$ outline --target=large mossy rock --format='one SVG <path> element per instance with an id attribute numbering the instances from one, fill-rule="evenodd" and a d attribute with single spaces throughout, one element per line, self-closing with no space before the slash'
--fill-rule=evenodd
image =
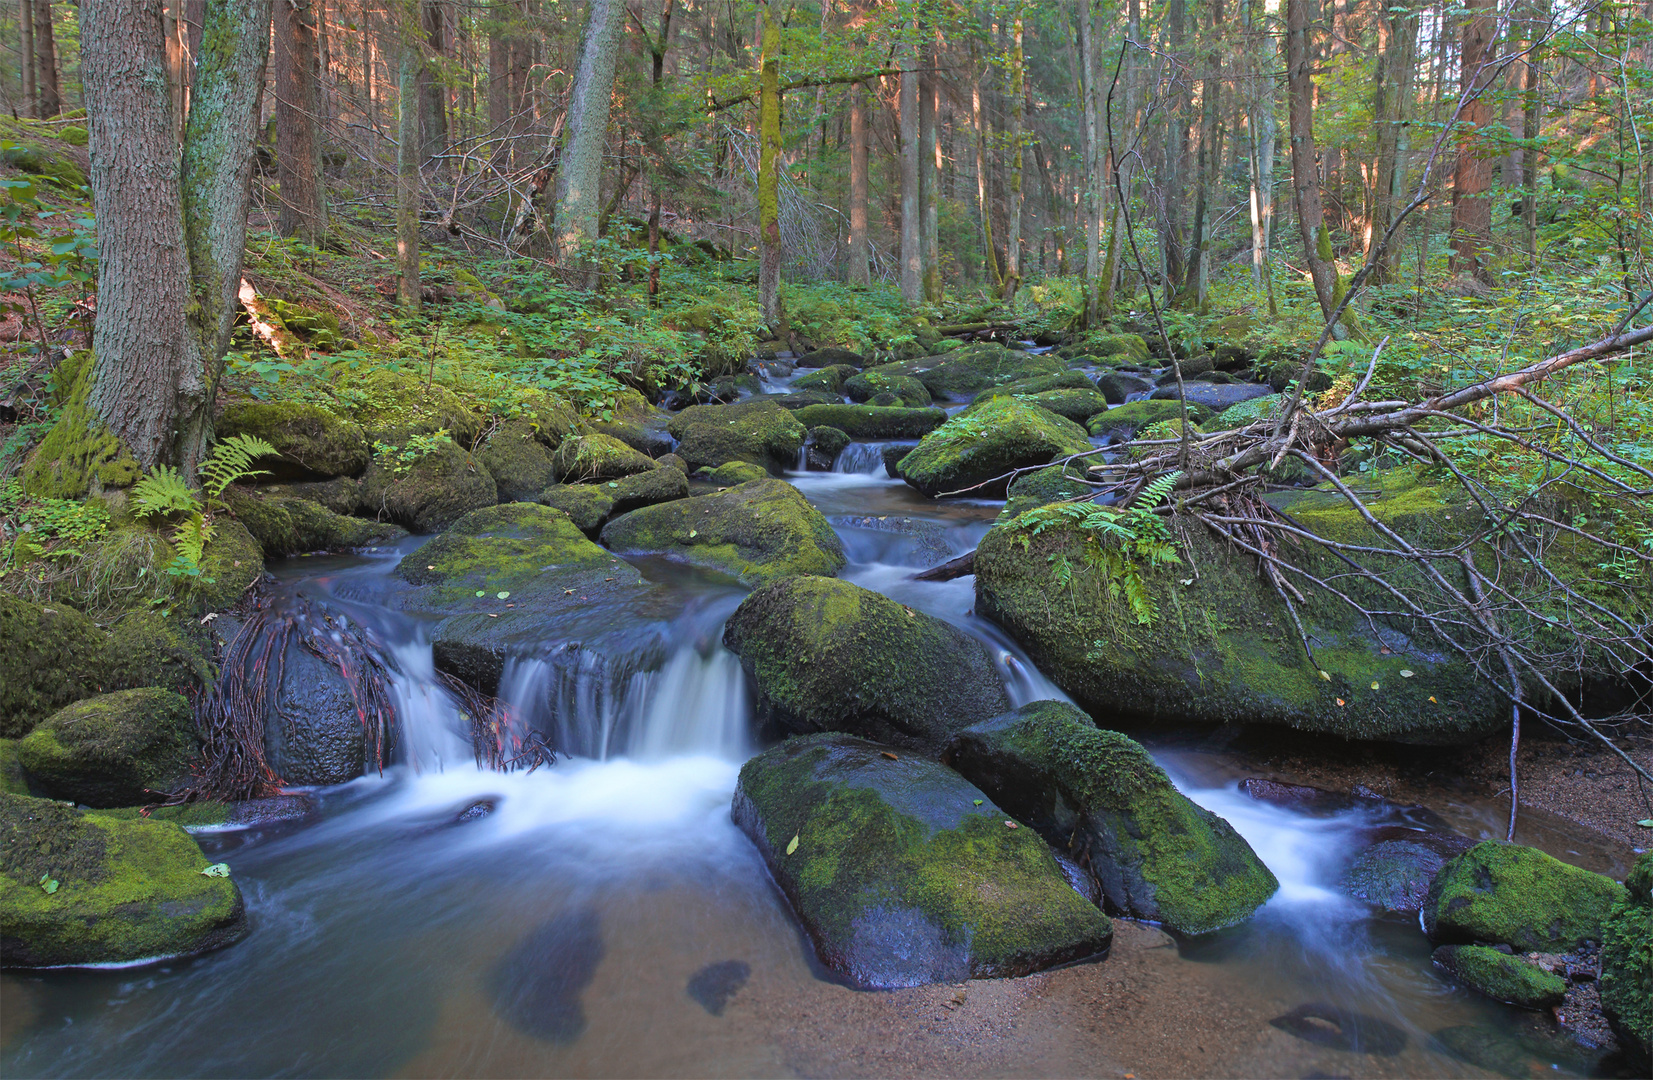
<path id="1" fill-rule="evenodd" d="M 1653 1074 L 1653 853 L 1642 853 L 1625 882 L 1625 893 L 1615 904 L 1604 923 L 1602 933 L 1600 992 L 1603 1010 L 1623 1048 L 1634 1075 Z"/>
<path id="2" fill-rule="evenodd" d="M 955 731 L 1005 712 L 1011 703 L 984 645 L 955 627 L 856 585 L 834 579 L 809 577 L 785 580 L 752 593 L 728 620 L 723 640 L 755 680 L 762 720 L 792 733 L 844 732 L 931 754 L 938 752 Z"/>
<path id="3" fill-rule="evenodd" d="M 1004 813 L 964 779 L 936 762 L 888 753 L 880 745 L 841 735 L 816 735 L 788 740 L 745 763 L 734 797 L 733 819 L 757 846 L 827 966 L 858 988 L 881 989 L 966 979 L 1014 977 L 1100 953 L 1112 939 L 1109 920 L 1070 886 L 1045 843 L 1030 830 L 1009 827 Z"/>
<path id="4" fill-rule="evenodd" d="M 737 404 L 694 406 L 684 410 L 669 422 L 668 431 L 680 441 L 676 451 L 692 470 L 704 467 L 717 467 L 731 461 L 746 461 L 778 475 L 796 465 L 810 422 L 803 421 L 771 399 L 758 399 Z"/>
<path id="5" fill-rule="evenodd" d="M 0 737 L 16 737 L 26 734 L 41 720 L 74 701 L 105 691 L 152 686 L 184 691 L 211 679 L 211 668 L 203 634 L 193 620 L 166 618 L 157 612 L 134 612 L 124 616 L 108 633 L 72 608 L 56 604 L 38 605 L 0 591 Z"/>
<path id="6" fill-rule="evenodd" d="M 929 497 L 972 489 L 976 497 L 992 497 L 1003 493 L 1008 483 L 1006 476 L 1014 470 L 1047 464 L 1057 458 L 1093 450 L 1083 428 L 1071 421 L 1013 397 L 992 399 L 952 419 L 920 440 L 918 446 L 898 463 L 898 470 L 906 482 Z"/>
<path id="7" fill-rule="evenodd" d="M 611 513 L 616 515 L 623 514 L 645 507 L 686 498 L 689 494 L 689 486 L 686 474 L 681 468 L 670 465 L 661 465 L 645 473 L 634 474 L 617 481 L 610 481 L 605 487 L 615 497 Z"/>
<path id="8" fill-rule="evenodd" d="M 1095 386 L 1086 375 L 1078 371 L 1069 370 L 1052 375 L 1042 375 L 1020 380 L 989 389 L 978 396 L 977 401 L 993 397 L 1034 395 L 1059 390 L 1095 390 Z"/>
<path id="9" fill-rule="evenodd" d="M 1489 997 L 1528 1009 L 1547 1009 L 1560 1005 L 1565 998 L 1567 987 L 1566 981 L 1529 961 L 1488 946 L 1474 945 L 1446 945 L 1436 949 L 1432 956 L 1434 963 L 1468 986 Z"/>
<path id="10" fill-rule="evenodd" d="M 243 434 L 261 438 L 276 447 L 280 457 L 260 459 L 256 465 L 277 479 L 306 480 L 339 476 L 358 476 L 367 469 L 372 453 L 362 426 L 316 405 L 291 402 L 245 402 L 228 406 L 216 421 L 216 431 L 220 439 Z"/>
<path id="11" fill-rule="evenodd" d="M 874 441 L 921 438 L 947 421 L 947 414 L 939 408 L 909 408 L 838 404 L 817 404 L 796 410 L 794 415 L 809 428 L 828 426 L 844 432 L 853 440 Z"/>
<path id="12" fill-rule="evenodd" d="M 1159 423 L 1180 421 L 1182 409 L 1178 402 L 1148 400 L 1128 403 L 1093 416 L 1088 423 L 1088 433 L 1093 436 L 1128 440 L 1138 432 Z M 1188 406 L 1188 419 L 1196 425 L 1211 415 L 1210 410 L 1191 401 Z"/>
<path id="13" fill-rule="evenodd" d="M 1200 807 L 1182 795 L 1142 746 L 1120 733 L 1098 729 L 1088 716 L 1062 701 L 1040 701 L 962 731 L 954 737 L 942 758 L 1012 815 L 1032 827 L 1094 876 L 1111 908 L 1132 917 L 1159 922 L 1182 934 L 1204 933 L 1244 921 L 1278 890 L 1276 878 L 1226 820 Z"/>
<path id="14" fill-rule="evenodd" d="M 793 380 L 791 387 L 794 391 L 826 393 L 836 397 L 842 397 L 846 381 L 859 374 L 859 366 L 847 364 L 832 364 L 801 376 Z"/>
<path id="15" fill-rule="evenodd" d="M 590 541 L 564 512 L 535 504 L 515 503 L 473 511 L 428 544 L 405 557 L 392 572 L 395 577 L 415 587 L 398 600 L 403 610 L 443 617 L 432 637 L 436 666 L 490 695 L 495 692 L 506 662 L 511 656 L 540 654 L 551 627 L 562 645 L 579 648 L 578 642 L 595 643 L 633 622 L 661 618 L 661 600 L 633 566 Z"/>
<path id="16" fill-rule="evenodd" d="M 856 402 L 865 403 L 887 394 L 896 396 L 901 407 L 912 408 L 925 408 L 930 406 L 932 398 L 930 393 L 921 381 L 913 377 L 873 371 L 854 375 L 846 380 L 843 387 L 844 393 Z"/>
<path id="17" fill-rule="evenodd" d="M 220 519 L 215 525 L 213 536 L 204 549 L 200 576 L 193 579 L 181 596 L 183 609 L 194 614 L 226 610 L 235 606 L 244 594 L 263 574 L 263 550 L 247 528 L 240 521 Z"/>
<path id="18" fill-rule="evenodd" d="M 598 433 L 566 439 L 559 446 L 554 456 L 555 475 L 564 483 L 591 483 L 604 482 L 652 470 L 655 466 L 653 459 L 613 437 Z"/>
<path id="19" fill-rule="evenodd" d="M 240 890 L 230 878 L 202 875 L 210 861 L 184 829 L 175 823 L 138 818 L 123 819 L 84 814 L 52 801 L 0 793 L 0 963 L 12 968 L 121 963 L 198 953 L 231 944 L 246 934 L 247 922 Z M 58 882 L 54 892 L 43 889 L 41 880 Z"/>
<path id="20" fill-rule="evenodd" d="M 948 353 L 869 368 L 864 374 L 890 377 L 905 376 L 917 378 L 935 399 L 963 400 L 997 386 L 1042 375 L 1055 375 L 1064 371 L 1064 363 L 1050 356 L 1038 356 L 1010 349 L 992 342 L 984 342 L 963 347 Z"/>
<path id="21" fill-rule="evenodd" d="M 1097 377 L 1096 388 L 1103 396 L 1109 405 L 1120 405 L 1125 404 L 1130 394 L 1137 393 L 1149 393 L 1155 388 L 1151 380 L 1120 372 L 1104 372 Z"/>
<path id="22" fill-rule="evenodd" d="M 485 466 L 450 439 L 440 439 L 432 449 L 407 465 L 392 456 L 376 457 L 362 481 L 362 513 L 389 520 L 419 535 L 440 531 L 470 511 L 498 502 L 497 486 Z"/>
<path id="23" fill-rule="evenodd" d="M 339 551 L 390 543 L 407 534 L 405 529 L 388 522 L 378 522 L 336 513 L 313 499 L 285 496 L 276 490 L 232 488 L 226 490 L 225 497 L 236 517 L 257 542 L 266 557 L 277 557 L 321 551 Z"/>
<path id="24" fill-rule="evenodd" d="M 1523 952 L 1574 952 L 1586 942 L 1601 942 L 1603 922 L 1626 890 L 1610 878 L 1566 864 L 1537 849 L 1487 840 L 1447 863 L 1436 877 L 1422 911 L 1422 923 L 1432 942 L 1505 944 Z"/>
<path id="25" fill-rule="evenodd" d="M 793 486 L 781 480 L 765 479 L 741 484 L 715 493 L 645 507 L 612 519 L 601 532 L 602 543 L 618 552 L 659 554 L 724 572 L 753 587 L 795 575 L 834 575 L 846 564 L 840 540 L 825 517 Z"/>
<path id="26" fill-rule="evenodd" d="M 48 796 L 94 807 L 128 806 L 161 801 L 189 778 L 189 763 L 198 748 L 189 701 L 173 691 L 157 688 L 139 688 L 82 699 L 53 714 L 18 743 L 18 758 L 35 789 Z"/>
<path id="27" fill-rule="evenodd" d="M 1054 465 L 1018 476 L 1008 487 L 1006 504 L 1000 515 L 1000 520 L 1009 520 L 1026 510 L 1060 501 L 1069 501 L 1091 495 L 1096 489 L 1084 481 L 1085 462 L 1078 462 L 1065 465 Z"/>
<path id="28" fill-rule="evenodd" d="M 613 488 L 600 484 L 559 484 L 551 486 L 539 494 L 534 501 L 567 514 L 571 521 L 588 536 L 595 540 L 613 508 L 614 502 Z"/>
<path id="29" fill-rule="evenodd" d="M 362 425 L 370 445 L 376 441 L 401 447 L 414 435 L 433 435 L 442 430 L 459 445 L 472 446 L 481 431 L 481 417 L 449 388 L 385 368 L 378 368 L 358 377 L 353 373 L 347 376 L 351 381 L 337 390 L 339 397 L 350 402 L 353 419 Z"/>
<path id="30" fill-rule="evenodd" d="M 531 501 L 557 479 L 551 449 L 541 439 L 536 425 L 530 420 L 515 420 L 502 425 L 493 432 L 478 451 L 477 456 L 495 481 L 498 502 Z"/>
<path id="31" fill-rule="evenodd" d="M 1450 647 L 1435 640 L 1428 629 L 1395 619 L 1369 621 L 1327 590 L 1313 590 L 1296 609 L 1314 649 L 1312 661 L 1305 651 L 1291 612 L 1257 571 L 1256 559 L 1221 542 L 1196 522 L 1178 530 L 1184 541 L 1183 564 L 1121 571 L 1115 544 L 1068 520 L 1049 523 L 1035 536 L 1025 516 L 992 528 L 979 545 L 975 562 L 978 612 L 998 622 L 1027 649 L 1041 669 L 1092 715 L 1153 722 L 1276 724 L 1358 740 L 1438 744 L 1470 743 L 1507 724 L 1507 701 Z M 1297 523 L 1335 541 L 1376 547 L 1383 542 L 1355 511 L 1328 493 L 1294 491 L 1268 497 Z M 1397 532 L 1434 545 L 1463 510 L 1418 487 L 1367 504 L 1369 512 Z M 1434 603 L 1431 583 L 1413 569 L 1381 561 L 1377 568 L 1384 582 L 1415 590 L 1426 607 Z M 1348 576 L 1345 563 L 1306 544 L 1290 557 L 1320 577 Z M 1344 580 L 1343 590 L 1376 611 L 1394 603 L 1376 584 Z M 1126 602 L 1125 587 L 1138 589 L 1151 614 Z"/>
<path id="32" fill-rule="evenodd" d="M 1106 411 L 1109 405 L 1107 398 L 1095 388 L 1088 386 L 1084 388 L 1062 388 L 1015 395 L 1021 400 L 1082 425 L 1090 418 Z"/>

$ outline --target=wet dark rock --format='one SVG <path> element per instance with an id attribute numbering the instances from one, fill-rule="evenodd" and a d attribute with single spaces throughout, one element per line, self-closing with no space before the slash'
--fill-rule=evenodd
<path id="1" fill-rule="evenodd" d="M 314 814 L 317 808 L 314 798 L 305 794 L 288 794 L 248 800 L 234 804 L 223 825 L 232 828 L 248 828 L 303 820 Z"/>
<path id="2" fill-rule="evenodd" d="M 284 783 L 294 785 L 329 785 L 343 783 L 365 774 L 368 755 L 366 737 L 350 682 L 334 667 L 307 649 L 297 635 L 290 638 L 280 661 L 280 670 L 266 674 L 272 685 L 267 697 L 264 724 L 264 745 L 266 760 Z"/>
<path id="3" fill-rule="evenodd" d="M 1319 1002 L 1303 1004 L 1269 1021 L 1271 1025 L 1315 1045 L 1349 1052 L 1388 1057 L 1396 1056 L 1406 1047 L 1408 1040 L 1404 1031 L 1387 1021 Z"/>
<path id="4" fill-rule="evenodd" d="M 883 461 L 886 473 L 889 477 L 899 479 L 900 475 L 897 468 L 899 462 L 916 447 L 916 443 L 892 443 L 884 447 L 883 454 Z"/>
<path id="5" fill-rule="evenodd" d="M 1363 838 L 1370 844 L 1358 853 L 1343 875 L 1340 884 L 1347 895 L 1392 913 L 1412 914 L 1420 911 L 1435 878 L 1448 861 L 1473 846 L 1474 841 L 1462 836 L 1418 830 L 1402 826 L 1388 826 L 1374 831 Z"/>
<path id="6" fill-rule="evenodd" d="M 700 969 L 689 979 L 685 991 L 712 1016 L 721 1016 L 727 1004 L 747 982 L 751 973 L 750 966 L 744 961 L 731 960 L 710 964 Z"/>
<path id="7" fill-rule="evenodd" d="M 1269 386 L 1250 383 L 1236 383 L 1223 385 L 1206 382 L 1185 382 L 1183 398 L 1191 404 L 1199 404 L 1218 414 L 1230 407 L 1252 399 L 1267 396 L 1273 392 Z M 1175 400 L 1177 396 L 1176 387 L 1172 386 L 1157 388 L 1151 395 L 1151 400 Z"/>
<path id="8" fill-rule="evenodd" d="M 942 765 L 848 736 L 827 734 L 790 739 L 745 763 L 732 807 L 735 822 L 756 844 L 827 966 L 858 988 L 878 989 L 975 978 L 1014 977 L 1102 952 L 1111 938 L 1111 923 L 1069 885 L 1044 842 L 1030 830 L 1017 827 L 975 787 Z"/>
<path id="9" fill-rule="evenodd" d="M 876 562 L 890 565 L 919 566 L 933 566 L 949 560 L 956 550 L 948 543 L 948 530 L 937 522 L 900 515 L 847 515 L 831 518 L 834 527 L 888 536 L 867 537 L 853 532 L 845 538 L 848 558 L 857 563 Z"/>
<path id="10" fill-rule="evenodd" d="M 807 352 L 798 357 L 795 362 L 797 368 L 820 368 L 838 364 L 844 364 L 859 368 L 865 365 L 866 359 L 860 354 L 850 350 L 836 347 L 826 347 Z"/>
<path id="11" fill-rule="evenodd" d="M 407 534 L 406 530 L 395 524 L 364 519 L 335 512 L 311 499 L 282 496 L 275 487 L 250 491 L 232 487 L 223 495 L 237 519 L 256 540 L 264 555 L 269 558 L 321 551 L 338 551 L 391 543 Z M 290 489 L 320 487 L 306 484 L 285 486 Z"/>
<path id="12" fill-rule="evenodd" d="M 806 440 L 806 464 L 808 469 L 815 471 L 830 471 L 839 455 L 851 442 L 850 436 L 838 428 L 827 426 L 817 426 L 808 429 Z"/>
<path id="13" fill-rule="evenodd" d="M 542 442 L 534 425 L 528 420 L 513 420 L 494 430 L 476 454 L 495 481 L 498 502 L 529 501 L 557 480 L 551 449 Z"/>
<path id="14" fill-rule="evenodd" d="M 485 977 L 485 987 L 497 1015 L 525 1034 L 550 1042 L 566 1044 L 576 1041 L 588 1026 L 581 996 L 594 977 L 605 952 L 598 913 L 590 908 L 582 908 L 552 918 L 515 943 Z"/>
<path id="15" fill-rule="evenodd" d="M 647 472 L 634 474 L 603 485 L 603 490 L 614 498 L 609 516 L 617 516 L 641 508 L 688 497 L 689 489 L 687 477 L 682 470 L 667 465 L 658 467 Z"/>
<path id="16" fill-rule="evenodd" d="M 1435 1030 L 1431 1037 L 1432 1047 L 1447 1055 L 1493 1074 L 1517 1080 L 1527 1080 L 1538 1075 L 1554 1075 L 1559 1068 L 1578 1076 L 1613 1075 L 1598 1071 L 1605 1056 L 1601 1049 L 1580 1044 L 1567 1037 L 1558 1037 L 1546 1031 L 1525 1029 L 1509 1025 L 1498 1027 L 1471 1025 L 1456 1025 Z"/>
<path id="17" fill-rule="evenodd" d="M 1154 385 L 1150 380 L 1133 375 L 1115 371 L 1101 373 L 1096 380 L 1096 387 L 1109 405 L 1122 405 L 1132 393 L 1146 393 L 1154 390 Z"/>

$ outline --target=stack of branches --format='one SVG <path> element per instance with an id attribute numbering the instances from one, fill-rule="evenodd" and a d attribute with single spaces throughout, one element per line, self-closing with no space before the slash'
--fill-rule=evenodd
<path id="1" fill-rule="evenodd" d="M 477 767 L 504 772 L 526 769 L 529 773 L 541 766 L 555 764 L 556 752 L 540 732 L 529 727 L 507 703 L 479 691 L 448 673 L 437 673 L 440 683 L 458 705 L 461 716 L 469 725 Z"/>
<path id="2" fill-rule="evenodd" d="M 838 228 L 830 220 L 839 212 L 816 199 L 813 192 L 802 186 L 784 166 L 777 165 L 778 212 L 788 279 L 825 280 L 835 278 L 843 257 Z M 758 140 L 752 132 L 725 123 L 723 133 L 732 156 L 741 163 L 740 184 L 729 192 L 743 200 L 746 213 L 755 220 L 759 149 Z"/>

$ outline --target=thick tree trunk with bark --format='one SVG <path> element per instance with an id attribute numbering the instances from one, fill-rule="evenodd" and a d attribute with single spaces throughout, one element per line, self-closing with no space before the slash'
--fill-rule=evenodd
<path id="1" fill-rule="evenodd" d="M 1467 274 L 1490 284 L 1491 276 L 1486 261 L 1491 238 L 1491 210 L 1489 196 L 1493 162 L 1480 132 L 1494 119 L 1489 90 L 1497 68 L 1491 63 L 1496 11 L 1496 0 L 1467 0 L 1460 57 L 1462 93 L 1472 98 L 1461 110 L 1453 184 L 1450 245 L 1453 251 L 1449 269 L 1453 274 Z"/>
<path id="2" fill-rule="evenodd" d="M 621 26 L 625 10 L 623 0 L 592 0 L 569 99 L 562 149 L 555 188 L 554 234 L 557 259 L 572 281 L 592 289 L 598 284 L 596 268 L 580 265 L 581 249 L 598 238 L 599 190 Z"/>
<path id="3" fill-rule="evenodd" d="M 783 254 L 779 221 L 778 192 L 779 157 L 781 145 L 781 110 L 779 76 L 781 28 L 776 14 L 766 1 L 760 8 L 762 19 L 760 64 L 760 153 L 758 177 L 759 247 L 759 289 L 760 307 L 771 332 L 785 341 L 784 311 L 781 293 L 781 273 Z"/>
<path id="4" fill-rule="evenodd" d="M 867 155 L 866 90 L 861 83 L 850 86 L 850 111 L 849 242 L 847 276 L 850 285 L 870 285 L 868 223 L 868 162 Z"/>
<path id="5" fill-rule="evenodd" d="M 277 167 L 280 201 L 278 228 L 283 236 L 296 237 L 310 245 L 320 245 L 326 236 L 327 222 L 319 124 L 319 58 L 317 50 L 318 11 L 321 0 L 282 0 L 274 5 L 274 73 Z"/>
<path id="6" fill-rule="evenodd" d="M 445 14 L 441 0 L 423 0 L 422 13 L 426 42 L 430 50 L 430 62 L 421 66 L 419 74 L 419 91 L 421 126 L 421 161 L 426 164 L 444 152 L 449 142 L 446 93 L 437 64 L 448 53 Z"/>
<path id="7" fill-rule="evenodd" d="M 51 0 L 33 0 L 33 13 L 34 21 L 33 42 L 36 68 L 35 85 L 37 97 L 37 115 L 43 118 L 56 117 L 62 110 Z"/>
<path id="8" fill-rule="evenodd" d="M 917 305 L 923 300 L 923 274 L 919 190 L 920 167 L 919 110 L 919 74 L 916 70 L 916 54 L 911 45 L 903 46 L 899 87 L 899 112 L 901 189 L 900 194 L 900 287 L 903 300 L 910 305 Z"/>
<path id="9" fill-rule="evenodd" d="M 1313 102 L 1312 59 L 1307 40 L 1308 17 L 1307 0 L 1286 0 L 1288 92 L 1294 201 L 1306 259 L 1317 298 L 1326 319 L 1331 319 L 1336 306 L 1336 270 L 1321 249 L 1325 233 L 1313 131 Z"/>
<path id="10" fill-rule="evenodd" d="M 1376 68 L 1373 109 L 1376 124 L 1377 148 L 1373 203 L 1368 250 L 1379 243 L 1406 201 L 1410 141 L 1407 129 L 1414 93 L 1413 85 L 1419 23 L 1415 12 L 1399 4 L 1378 21 L 1384 44 Z M 1367 281 L 1375 286 L 1387 283 L 1396 271 L 1401 249 L 1401 235 L 1399 231 L 1381 254 Z"/>
<path id="11" fill-rule="evenodd" d="M 399 44 L 398 81 L 397 211 L 396 218 L 398 285 L 398 300 L 404 311 L 411 313 L 419 310 L 421 299 L 419 224 L 420 186 L 420 116 L 419 71 L 422 66 L 416 44 L 404 40 Z"/>
<path id="12" fill-rule="evenodd" d="M 932 75 L 924 79 L 921 85 L 922 106 L 921 111 L 921 220 L 924 299 L 931 303 L 941 303 L 944 291 L 940 260 L 939 219 L 942 165 L 938 135 L 940 98 L 938 77 Z"/>
<path id="13" fill-rule="evenodd" d="M 36 75 L 38 66 L 34 41 L 34 25 L 33 0 L 18 0 L 18 19 L 20 30 L 21 87 L 23 116 L 37 117 L 39 108 Z"/>
<path id="14" fill-rule="evenodd" d="M 1021 247 L 1023 188 L 1023 159 L 1022 132 L 1025 116 L 1026 94 L 1023 49 L 1023 16 L 1019 7 L 1010 27 L 1008 94 L 1009 102 L 1009 141 L 1010 161 L 1006 203 L 1006 261 L 1001 297 L 1006 300 L 1013 298 L 1021 281 Z"/>

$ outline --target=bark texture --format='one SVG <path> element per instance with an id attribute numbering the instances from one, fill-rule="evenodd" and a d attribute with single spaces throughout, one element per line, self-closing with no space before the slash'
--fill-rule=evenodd
<path id="1" fill-rule="evenodd" d="M 573 270 L 583 246 L 598 238 L 599 189 L 621 25 L 625 10 L 622 0 L 592 0 L 579 58 L 569 98 L 564 142 L 555 187 L 554 235 L 559 263 Z M 595 268 L 583 267 L 571 273 L 571 278 L 589 288 L 597 284 Z"/>
<path id="2" fill-rule="evenodd" d="M 865 88 L 858 82 L 850 88 L 849 207 L 850 226 L 847 276 L 849 284 L 867 286 L 870 282 L 867 206 L 868 200 L 868 175 Z"/>
<path id="3" fill-rule="evenodd" d="M 274 5 L 274 73 L 277 166 L 280 200 L 278 227 L 283 236 L 296 237 L 309 244 L 318 246 L 325 237 L 327 225 L 319 127 L 319 83 L 318 16 L 319 0 L 284 0 Z"/>
<path id="4" fill-rule="evenodd" d="M 1453 184 L 1450 271 L 1455 274 L 1465 274 L 1490 283 L 1486 249 L 1491 241 L 1491 208 L 1488 196 L 1494 162 L 1480 133 L 1493 119 L 1493 106 L 1488 92 L 1497 67 L 1491 63 L 1496 9 L 1495 0 L 1467 0 L 1461 51 L 1462 91 L 1470 99 L 1461 110 Z"/>
<path id="5" fill-rule="evenodd" d="M 398 282 L 398 300 L 404 311 L 418 312 L 421 298 L 419 225 L 420 181 L 418 144 L 420 129 L 419 80 L 420 60 L 416 46 L 405 42 L 400 45 L 398 80 L 397 214 L 396 219 Z"/>
<path id="6" fill-rule="evenodd" d="M 62 110 L 59 83 L 51 0 L 33 0 L 34 31 L 33 39 L 36 70 L 35 83 L 37 98 L 37 115 L 43 118 L 56 117 Z"/>
<path id="7" fill-rule="evenodd" d="M 918 305 L 923 298 L 919 184 L 920 170 L 919 77 L 913 48 L 909 45 L 904 47 L 899 80 L 900 186 L 900 287 L 903 300 L 910 305 Z"/>
<path id="8" fill-rule="evenodd" d="M 1328 254 L 1322 255 L 1322 239 L 1328 249 L 1316 164 L 1316 154 L 1313 130 L 1313 105 L 1312 58 L 1307 39 L 1308 16 L 1306 0 L 1287 0 L 1287 55 L 1289 111 L 1294 203 L 1314 288 L 1325 318 L 1330 320 L 1336 305 L 1336 273 Z"/>
<path id="9" fill-rule="evenodd" d="M 760 7 L 762 18 L 760 69 L 760 155 L 758 177 L 759 241 L 759 281 L 760 307 L 772 334 L 784 336 L 784 316 L 780 291 L 781 264 L 783 255 L 779 222 L 778 177 L 781 127 L 779 73 L 781 42 L 779 21 L 767 2 Z"/>

